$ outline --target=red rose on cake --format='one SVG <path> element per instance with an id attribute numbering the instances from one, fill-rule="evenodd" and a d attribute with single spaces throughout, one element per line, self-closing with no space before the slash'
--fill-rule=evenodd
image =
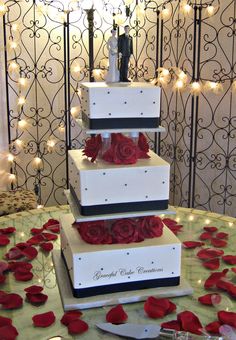
<path id="1" fill-rule="evenodd" d="M 101 150 L 102 146 L 102 139 L 100 133 L 99 135 L 93 136 L 85 141 L 85 147 L 83 151 L 83 154 L 87 156 L 87 157 L 91 157 L 91 162 L 94 162 L 96 159 L 100 150 Z"/>
<path id="2" fill-rule="evenodd" d="M 75 223 L 74 225 L 78 230 L 82 239 L 86 242 L 92 244 L 111 244 L 112 242 L 112 238 L 106 225 L 104 221 L 100 221 L 91 221 L 87 222 Z"/>
<path id="3" fill-rule="evenodd" d="M 112 224 L 111 228 L 111 232 L 113 240 L 113 243 L 127 244 L 128 243 L 141 241 L 139 237 L 139 234 L 136 221 L 131 219 L 126 218 L 128 219 L 121 219 L 117 220 Z"/>
<path id="4" fill-rule="evenodd" d="M 163 223 L 161 219 L 161 218 L 154 216 L 149 216 L 141 218 L 140 218 L 138 222 L 138 226 L 140 237 L 141 239 L 150 238 L 159 237 L 162 235 L 163 231 Z"/>
<path id="5" fill-rule="evenodd" d="M 119 133 L 115 134 L 112 134 L 112 137 L 111 146 L 103 155 L 103 159 L 108 162 L 111 162 L 117 164 L 133 164 L 137 162 L 138 156 L 138 148 L 133 141 L 133 140 Z"/>
<path id="6" fill-rule="evenodd" d="M 149 158 L 151 157 L 147 154 L 149 151 L 149 146 L 146 138 L 144 134 L 143 133 L 139 133 L 138 146 L 138 158 Z"/>

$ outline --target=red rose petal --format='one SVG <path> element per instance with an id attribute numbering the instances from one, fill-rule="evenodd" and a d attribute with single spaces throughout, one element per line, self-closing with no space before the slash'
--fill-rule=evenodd
<path id="1" fill-rule="evenodd" d="M 201 335 L 202 333 L 201 329 L 203 328 L 203 327 L 197 316 L 193 313 L 189 311 L 185 311 L 180 313 L 177 315 L 177 320 L 180 322 L 182 330 L 190 332 L 194 334 Z"/>
<path id="2" fill-rule="evenodd" d="M 219 280 L 220 280 L 224 277 L 225 277 L 228 271 L 228 269 L 225 269 L 221 272 L 215 272 L 210 275 L 206 280 L 204 284 L 204 288 L 207 289 L 209 289 L 215 286 Z"/>
<path id="3" fill-rule="evenodd" d="M 9 264 L 7 262 L 1 261 L 0 262 L 0 274 L 3 274 L 4 271 L 9 270 Z"/>
<path id="4" fill-rule="evenodd" d="M 4 297 L 8 294 L 5 292 L 0 290 L 0 304 L 1 304 L 3 300 L 4 302 Z"/>
<path id="5" fill-rule="evenodd" d="M 165 225 L 175 234 L 176 234 L 182 230 L 183 226 L 178 224 L 177 221 L 174 220 L 169 218 L 165 218 L 162 220 Z"/>
<path id="6" fill-rule="evenodd" d="M 171 226 L 166 226 L 176 235 L 179 233 L 177 232 L 181 232 L 183 227 L 182 225 L 176 225 L 178 224 Z"/>
<path id="7" fill-rule="evenodd" d="M 21 250 L 26 249 L 29 245 L 25 242 L 22 242 L 18 243 L 14 246 L 20 249 Z"/>
<path id="8" fill-rule="evenodd" d="M 1 228 L 0 230 L 0 234 L 11 234 L 15 232 L 16 230 L 16 228 L 14 227 L 8 227 L 6 228 Z"/>
<path id="9" fill-rule="evenodd" d="M 0 275 L 0 284 L 1 284 L 5 283 L 6 277 L 5 275 L 1 274 Z"/>
<path id="10" fill-rule="evenodd" d="M 208 232 L 211 232 L 212 233 L 217 231 L 219 229 L 217 227 L 211 226 L 207 226 L 203 227 L 204 230 Z"/>
<path id="11" fill-rule="evenodd" d="M 27 270 L 23 271 L 19 270 L 14 272 L 14 276 L 17 281 L 21 281 L 25 282 L 31 280 L 33 277 L 33 273 Z"/>
<path id="12" fill-rule="evenodd" d="M 215 237 L 221 239 L 228 239 L 229 234 L 224 232 L 220 232 L 216 234 Z"/>
<path id="13" fill-rule="evenodd" d="M 170 313 L 176 310 L 176 305 L 174 304 L 169 300 L 164 298 L 160 299 L 154 298 L 156 297 L 151 296 L 145 301 L 144 305 L 144 309 L 147 314 L 150 318 L 161 318 Z"/>
<path id="14" fill-rule="evenodd" d="M 28 246 L 28 247 L 23 250 L 22 249 L 22 254 L 30 260 L 33 260 L 38 254 L 38 253 L 37 249 L 31 246 Z"/>
<path id="15" fill-rule="evenodd" d="M 7 340 L 15 340 L 18 334 L 17 330 L 14 326 L 10 325 L 6 325 L 1 327 L 0 328 L 0 339 Z"/>
<path id="16" fill-rule="evenodd" d="M 171 321 L 162 323 L 161 326 L 164 329 L 172 329 L 178 331 L 182 330 L 181 329 L 181 325 L 177 320 L 173 320 Z"/>
<path id="17" fill-rule="evenodd" d="M 225 280 L 221 280 L 220 278 L 220 280 L 216 282 L 216 287 L 219 289 L 226 291 L 228 291 L 233 284 L 230 282 Z"/>
<path id="18" fill-rule="evenodd" d="M 87 331 L 88 329 L 89 328 L 87 323 L 82 320 L 78 319 L 76 320 L 74 320 L 70 322 L 68 326 L 68 330 L 69 334 L 81 334 Z"/>
<path id="19" fill-rule="evenodd" d="M 57 222 L 57 223 L 49 225 L 45 227 L 44 228 L 44 229 L 54 233 L 59 233 L 60 231 L 60 225 L 58 221 Z"/>
<path id="20" fill-rule="evenodd" d="M 10 243 L 10 239 L 5 235 L 0 235 L 0 246 L 4 246 Z"/>
<path id="21" fill-rule="evenodd" d="M 231 268 L 231 272 L 232 270 L 236 275 L 236 268 Z"/>
<path id="22" fill-rule="evenodd" d="M 209 323 L 209 324 L 205 326 L 205 330 L 210 333 L 217 334 L 219 334 L 219 329 L 221 325 L 221 323 L 217 321 L 213 321 L 215 322 Z"/>
<path id="23" fill-rule="evenodd" d="M 41 234 L 45 239 L 47 241 L 52 241 L 57 239 L 59 237 L 57 235 L 49 233 L 44 232 Z"/>
<path id="24" fill-rule="evenodd" d="M 48 327 L 54 323 L 56 319 L 54 313 L 52 311 L 44 313 L 35 315 L 32 317 L 33 323 L 35 327 Z"/>
<path id="25" fill-rule="evenodd" d="M 37 235 L 42 233 L 44 229 L 42 228 L 33 228 L 32 227 L 31 232 L 33 235 Z"/>
<path id="26" fill-rule="evenodd" d="M 204 244 L 204 242 L 192 241 L 185 241 L 182 243 L 184 247 L 188 249 L 192 249 L 203 246 Z"/>
<path id="27" fill-rule="evenodd" d="M 221 257 L 224 253 L 224 251 L 222 250 L 211 248 L 204 248 L 199 251 L 198 250 L 197 257 L 202 260 L 212 259 L 217 257 Z"/>
<path id="28" fill-rule="evenodd" d="M 11 325 L 12 324 L 12 320 L 9 318 L 5 318 L 7 317 L 0 316 L 0 327 L 8 325 Z"/>
<path id="29" fill-rule="evenodd" d="M 8 260 L 15 260 L 20 258 L 24 256 L 23 255 L 20 249 L 16 247 L 12 247 L 14 248 L 11 248 L 5 256 Z"/>
<path id="30" fill-rule="evenodd" d="M 23 261 L 12 261 L 10 262 L 9 263 L 9 270 L 14 272 L 15 271 L 19 270 L 20 269 L 31 270 L 33 267 L 31 263 Z"/>
<path id="31" fill-rule="evenodd" d="M 210 306 L 220 303 L 221 299 L 221 298 L 220 294 L 216 293 L 210 293 L 212 294 L 207 294 L 198 298 L 198 300 L 201 304 L 206 305 L 210 305 Z"/>
<path id="32" fill-rule="evenodd" d="M 47 252 L 50 252 L 53 248 L 53 244 L 50 242 L 44 243 L 46 242 L 42 243 L 39 245 L 41 249 Z"/>
<path id="33" fill-rule="evenodd" d="M 236 314 L 235 312 L 219 311 L 217 315 L 218 315 L 218 318 L 221 323 L 222 324 L 226 324 L 235 328 L 236 328 Z"/>
<path id="34" fill-rule="evenodd" d="M 32 286 L 25 288 L 24 291 L 31 294 L 38 294 L 42 292 L 43 291 L 43 287 L 35 285 L 32 285 Z"/>
<path id="35" fill-rule="evenodd" d="M 163 223 L 167 226 L 169 227 L 170 226 L 176 225 L 179 223 L 173 219 L 168 218 L 164 218 L 163 220 L 162 218 Z"/>
<path id="36" fill-rule="evenodd" d="M 233 284 L 229 286 L 227 290 L 228 293 L 231 297 L 236 298 L 236 285 L 233 285 Z"/>
<path id="37" fill-rule="evenodd" d="M 215 259 L 211 259 L 203 262 L 202 265 L 206 268 L 211 270 L 215 270 L 219 269 L 220 265 L 220 259 L 218 258 L 213 258 Z"/>
<path id="38" fill-rule="evenodd" d="M 213 238 L 212 233 L 208 232 L 203 232 L 199 237 L 200 240 L 207 240 L 212 238 L 212 236 Z"/>
<path id="39" fill-rule="evenodd" d="M 49 297 L 45 294 L 41 293 L 36 294 L 26 293 L 27 300 L 31 303 L 34 304 L 41 304 L 46 302 L 48 298 Z"/>
<path id="40" fill-rule="evenodd" d="M 232 255 L 224 255 L 226 256 L 222 256 L 223 261 L 227 263 L 227 264 L 234 265 L 236 264 L 236 256 Z"/>
<path id="41" fill-rule="evenodd" d="M 227 241 L 222 240 L 217 238 L 212 238 L 211 241 L 211 243 L 213 246 L 219 248 L 228 246 L 227 245 Z"/>
<path id="42" fill-rule="evenodd" d="M 125 312 L 122 306 L 123 305 L 118 305 L 115 307 L 111 308 L 107 314 L 106 315 L 106 321 L 115 324 L 121 324 L 125 322 L 128 318 L 128 316 Z"/>
<path id="43" fill-rule="evenodd" d="M 42 233 L 37 235 L 36 235 L 27 240 L 27 243 L 30 245 L 39 245 L 41 242 L 45 242 L 46 240 Z"/>
<path id="44" fill-rule="evenodd" d="M 60 226 L 60 222 L 58 220 L 54 219 L 50 219 L 43 225 L 43 229 L 50 230 L 51 230 L 51 227 L 55 227 L 58 226 L 56 227 Z"/>
<path id="45" fill-rule="evenodd" d="M 76 320 L 82 316 L 82 312 L 81 312 L 77 310 L 71 310 L 73 311 L 69 311 L 64 314 L 60 321 L 61 321 L 61 323 L 67 326 L 69 323 L 75 320 Z"/>
<path id="46" fill-rule="evenodd" d="M 4 295 L 1 299 L 2 308 L 5 309 L 13 309 L 21 307 L 23 303 L 23 300 L 21 296 L 17 294 L 13 293 L 8 294 Z"/>

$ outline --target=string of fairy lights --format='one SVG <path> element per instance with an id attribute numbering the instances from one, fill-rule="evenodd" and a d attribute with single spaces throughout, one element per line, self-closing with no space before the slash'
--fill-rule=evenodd
<path id="1" fill-rule="evenodd" d="M 19 150 L 27 147 L 26 143 L 20 138 L 25 130 L 30 129 L 31 125 L 29 121 L 22 115 L 24 105 L 26 104 L 27 98 L 26 93 L 29 80 L 21 75 L 20 65 L 17 63 L 16 52 L 20 42 L 17 38 L 19 31 L 19 25 L 13 22 L 10 27 L 11 35 L 7 47 L 9 52 L 15 56 L 9 62 L 7 71 L 16 81 L 18 85 L 18 100 L 17 105 L 18 121 L 16 129 L 17 133 L 17 137 L 11 143 L 9 147 L 10 153 L 6 154 L 7 159 L 12 166 L 15 160 L 14 150 Z M 176 67 L 166 68 L 157 68 L 157 77 L 150 80 L 152 84 L 163 87 L 171 87 L 175 91 L 188 91 L 193 96 L 198 96 L 202 93 L 207 92 L 218 94 L 223 91 L 223 83 L 214 81 L 197 81 L 190 78 L 185 70 Z M 67 14 L 76 10 L 94 7 L 96 10 L 96 4 L 102 2 L 89 0 L 72 0 L 67 2 L 67 7 L 62 11 L 58 11 L 58 20 L 64 23 L 67 19 Z M 113 20 L 117 26 L 122 26 L 125 22 L 127 18 L 127 13 L 130 14 L 130 7 L 135 0 L 123 0 L 124 12 L 118 11 L 113 14 Z M 109 65 L 108 58 L 99 64 L 101 68 L 97 68 L 93 70 L 93 76 L 96 81 L 102 81 L 105 77 Z M 38 15 L 47 15 L 53 2 L 45 0 L 44 2 L 40 1 L 36 2 Z M 189 17 L 193 11 L 193 6 L 189 0 L 181 0 L 179 9 L 182 14 Z M 144 1 L 135 6 L 134 13 L 139 20 L 144 17 L 146 9 L 145 4 L 149 1 Z M 166 1 L 159 7 L 160 15 L 163 20 L 167 20 L 171 15 L 171 10 L 166 5 L 171 1 Z M 208 4 L 203 9 L 208 17 L 213 16 L 218 10 L 217 6 L 213 6 L 213 0 Z M 39 172 L 43 167 L 43 159 L 38 155 L 32 159 L 32 166 Z M 54 151 L 57 141 L 51 136 L 47 141 L 46 146 L 49 153 Z M 0 17 L 6 15 L 9 9 L 5 1 L 0 0 Z M 74 119 L 78 118 L 80 114 L 80 105 L 71 108 L 71 114 Z M 17 179 L 15 173 L 8 173 L 8 184 L 12 185 L 17 183 Z M 83 68 L 76 62 L 71 71 L 78 75 L 83 73 Z M 65 133 L 65 126 L 63 122 L 57 127 L 60 133 Z M 232 90 L 236 91 L 236 80 L 232 80 Z M 80 90 L 78 89 L 78 96 Z"/>

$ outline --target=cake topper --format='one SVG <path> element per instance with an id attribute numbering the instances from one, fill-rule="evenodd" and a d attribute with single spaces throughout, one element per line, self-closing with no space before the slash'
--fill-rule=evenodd
<path id="1" fill-rule="evenodd" d="M 112 29 L 111 32 L 112 35 L 111 36 L 108 40 L 107 45 L 107 47 L 109 51 L 109 70 L 106 77 L 106 82 L 108 83 L 119 82 L 119 71 L 117 67 L 118 46 L 118 41 L 116 37 L 116 29 Z"/>
<path id="2" fill-rule="evenodd" d="M 119 57 L 121 57 L 120 68 L 120 81 L 123 82 L 131 82 L 128 78 L 128 66 L 130 57 L 133 53 L 133 42 L 132 38 L 129 34 L 129 32 L 130 28 L 127 24 L 124 28 L 125 33 L 119 36 L 118 39 L 118 47 Z"/>

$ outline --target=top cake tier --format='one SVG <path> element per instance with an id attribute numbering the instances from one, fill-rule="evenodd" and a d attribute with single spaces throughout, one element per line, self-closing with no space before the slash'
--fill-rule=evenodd
<path id="1" fill-rule="evenodd" d="M 137 82 L 127 83 L 117 83 L 107 84 L 104 82 L 89 82 L 81 84 L 81 101 L 82 119 L 85 125 L 89 129 L 105 129 L 140 128 L 156 128 L 159 126 L 160 108 L 160 88 L 148 83 Z"/>

